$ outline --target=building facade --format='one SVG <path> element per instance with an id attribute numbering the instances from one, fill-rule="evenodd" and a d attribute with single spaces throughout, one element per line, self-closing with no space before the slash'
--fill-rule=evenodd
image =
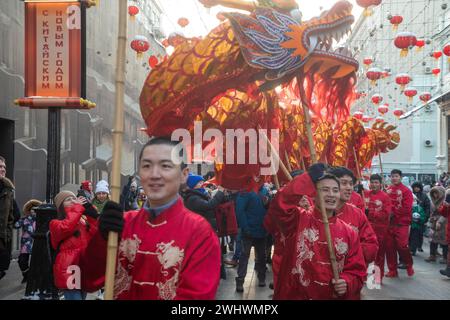
<path id="1" fill-rule="evenodd" d="M 115 98 L 115 74 L 118 26 L 118 0 L 99 1 L 99 6 L 87 9 L 87 99 L 96 103 L 97 107 L 92 110 L 63 110 L 61 117 L 61 187 L 75 190 L 83 179 L 90 179 L 95 183 L 101 179 L 109 180 L 112 157 L 112 131 L 114 120 Z M 0 34 L 1 38 L 0 55 L 0 152 L 7 160 L 8 174 L 15 182 L 17 199 L 20 206 L 30 198 L 45 200 L 46 182 L 47 110 L 32 110 L 15 106 L 14 100 L 24 95 L 24 1 L 9 0 L 0 2 Z M 160 27 L 160 19 L 163 12 L 157 0 L 140 0 L 129 3 L 138 5 L 141 10 L 134 21 L 128 20 L 128 45 L 135 35 L 144 35 L 150 41 L 150 49 L 142 59 L 138 59 L 135 52 L 128 46 L 127 53 L 125 103 L 125 127 L 122 157 L 122 175 L 124 179 L 137 171 L 137 157 L 142 145 L 146 142 L 147 138 L 140 128 L 145 127 L 139 108 L 139 94 L 150 69 L 147 60 L 152 54 L 162 58 L 166 53 L 160 42 L 164 37 Z"/>
<path id="2" fill-rule="evenodd" d="M 436 179 L 439 167 L 440 143 L 440 135 L 439 124 L 441 120 L 440 111 L 435 100 L 405 119 L 399 119 L 393 115 L 393 111 L 398 108 L 406 112 L 410 111 L 423 104 L 419 97 L 423 92 L 430 92 L 433 98 L 439 95 L 442 88 L 443 76 L 448 70 L 447 57 L 443 56 L 438 61 L 430 55 L 435 51 L 442 50 L 444 41 L 436 36 L 436 30 L 443 30 L 444 17 L 448 15 L 449 9 L 445 2 L 428 0 L 407 0 L 403 1 L 393 0 L 386 0 L 376 7 L 372 16 L 361 16 L 356 23 L 352 35 L 347 39 L 347 44 L 356 54 L 356 58 L 361 62 L 361 67 L 358 73 L 358 92 L 362 93 L 362 97 L 356 101 L 352 108 L 352 113 L 361 111 L 373 119 L 368 125 L 372 125 L 376 117 L 382 116 L 387 122 L 395 125 L 401 136 L 401 142 L 397 149 L 381 156 L 383 173 L 388 174 L 393 168 L 400 169 L 410 177 L 410 181 Z M 417 39 L 424 39 L 426 43 L 422 49 L 410 48 L 407 57 L 400 57 L 400 50 L 394 44 L 394 40 L 399 32 L 410 32 L 416 35 Z M 413 80 L 405 87 L 411 87 L 416 89 L 418 93 L 412 100 L 408 100 L 402 89 L 396 82 L 396 75 L 407 73 Z M 375 67 L 381 69 L 387 76 L 382 78 L 374 86 L 366 76 L 367 69 Z M 382 104 L 389 104 L 389 112 L 383 116 L 378 112 L 378 106 L 371 101 L 374 94 L 380 94 L 383 98 Z M 398 15 L 402 15 L 403 21 L 395 30 L 389 18 Z M 379 157 L 373 159 L 372 172 L 381 172 Z M 362 60 L 369 57 L 373 59 L 372 65 L 365 67 Z M 438 77 L 433 74 L 433 69 L 438 67 L 443 70 Z"/>

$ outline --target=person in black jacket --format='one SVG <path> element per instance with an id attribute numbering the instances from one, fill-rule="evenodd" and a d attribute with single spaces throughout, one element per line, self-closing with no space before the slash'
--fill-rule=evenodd
<path id="1" fill-rule="evenodd" d="M 418 205 L 423 208 L 423 209 L 425 213 L 425 221 L 423 225 L 423 229 L 421 233 L 422 235 L 419 242 L 418 249 L 419 252 L 423 252 L 422 246 L 423 244 L 423 235 L 425 231 L 425 226 L 430 216 L 431 202 L 429 198 L 423 191 L 423 184 L 420 182 L 414 182 L 412 185 L 413 192 L 417 199 Z"/>
<path id="2" fill-rule="evenodd" d="M 225 201 L 225 196 L 224 189 L 219 186 L 217 192 L 213 198 L 210 198 L 208 194 L 204 188 L 201 187 L 204 182 L 204 178 L 198 175 L 189 174 L 187 185 L 188 189 L 185 190 L 183 195 L 186 208 L 204 217 L 212 226 L 214 230 L 217 230 L 217 224 L 215 216 L 215 211 L 216 207 Z"/>
<path id="3" fill-rule="evenodd" d="M 217 222 L 215 216 L 215 209 L 226 200 L 224 189 L 219 186 L 216 195 L 211 199 L 209 196 L 207 191 L 202 187 L 204 180 L 202 176 L 190 174 L 187 180 L 187 188 L 181 191 L 184 200 L 184 204 L 187 209 L 204 217 L 211 225 L 217 233 Z M 226 279 L 226 273 L 223 261 L 223 254 L 221 260 L 221 271 L 220 269 L 221 279 Z"/>

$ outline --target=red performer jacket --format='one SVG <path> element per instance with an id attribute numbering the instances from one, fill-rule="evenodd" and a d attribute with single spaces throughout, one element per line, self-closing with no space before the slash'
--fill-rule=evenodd
<path id="1" fill-rule="evenodd" d="M 201 300 L 214 299 L 219 283 L 221 254 L 218 238 L 209 223 L 202 217 L 185 208 L 180 197 L 176 203 L 156 217 L 150 220 L 150 213 L 144 209 L 124 213 L 125 222 L 118 251 L 118 260 L 114 288 L 114 298 L 121 300 Z M 106 261 L 106 242 L 98 232 L 82 256 L 83 281 L 88 291 L 95 291 L 103 286 Z"/>
<path id="2" fill-rule="evenodd" d="M 316 209 L 311 213 L 304 212 L 297 206 L 301 195 L 314 197 L 316 192 L 315 186 L 307 173 L 297 177 L 277 194 L 271 204 L 268 215 L 272 217 L 277 224 L 285 238 L 285 246 L 279 274 L 279 279 L 274 294 L 274 299 L 304 300 L 313 299 L 336 299 L 331 281 L 333 277 L 324 229 L 320 211 Z M 339 299 L 359 299 L 364 280 L 366 276 L 366 267 L 362 250 L 357 233 L 341 220 L 335 216 L 329 219 L 330 230 L 334 245 L 340 278 L 345 280 L 348 286 L 346 295 Z"/>
<path id="3" fill-rule="evenodd" d="M 358 208 L 351 204 L 346 203 L 341 209 L 337 211 L 337 217 L 351 226 L 354 231 L 358 233 L 360 242 L 363 252 L 366 264 L 367 265 L 375 261 L 378 249 L 378 244 L 377 237 L 365 214 Z"/>
<path id="4" fill-rule="evenodd" d="M 402 184 L 397 185 L 392 185 L 388 187 L 387 192 L 391 200 L 392 207 L 393 219 L 391 222 L 392 225 L 406 226 L 410 226 L 412 221 L 412 213 L 413 199 L 413 195 L 410 189 Z"/>
<path id="5" fill-rule="evenodd" d="M 365 195 L 367 206 L 369 210 L 368 218 L 372 226 L 375 230 L 379 230 L 383 229 L 386 230 L 389 226 L 390 216 L 392 209 L 391 199 L 388 194 L 383 191 L 380 191 L 376 193 L 372 191 L 366 190 Z"/>
<path id="6" fill-rule="evenodd" d="M 353 192 L 350 199 L 349 203 L 360 209 L 364 214 L 365 212 L 365 204 L 363 199 L 360 194 L 356 193 L 358 192 Z"/>
<path id="7" fill-rule="evenodd" d="M 50 221 L 49 227 L 50 233 L 51 245 L 57 252 L 55 262 L 53 266 L 53 270 L 55 286 L 60 289 L 67 289 L 67 281 L 72 274 L 72 271 L 67 269 L 71 266 L 79 266 L 80 255 L 87 246 L 92 237 L 97 231 L 97 220 L 93 218 L 82 216 L 85 210 L 81 204 L 76 204 L 70 207 L 65 208 L 66 218 L 62 220 L 55 219 Z"/>

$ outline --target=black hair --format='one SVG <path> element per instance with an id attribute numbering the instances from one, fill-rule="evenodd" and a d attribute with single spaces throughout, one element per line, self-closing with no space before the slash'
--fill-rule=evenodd
<path id="1" fill-rule="evenodd" d="M 416 187 L 420 189 L 420 192 L 423 192 L 423 184 L 421 182 L 418 181 L 414 182 L 411 186 L 411 187 L 414 191 L 414 187 L 415 189 Z"/>
<path id="2" fill-rule="evenodd" d="M 323 180 L 334 180 L 338 185 L 340 189 L 340 182 L 338 178 L 334 175 L 330 173 L 326 173 L 318 179 L 316 183 L 317 183 Z"/>
<path id="3" fill-rule="evenodd" d="M 347 175 L 351 177 L 354 185 L 356 183 L 356 179 L 352 171 L 345 167 L 334 167 L 329 170 L 329 173 L 333 175 L 338 178 L 341 178 Z"/>
<path id="4" fill-rule="evenodd" d="M 290 173 L 293 178 L 300 175 L 304 173 L 304 171 L 302 170 L 295 170 Z"/>
<path id="5" fill-rule="evenodd" d="M 381 176 L 378 174 L 372 174 L 370 177 L 370 181 L 374 181 L 377 180 L 381 183 L 382 183 L 382 179 L 383 180 Z"/>
<path id="6" fill-rule="evenodd" d="M 174 147 L 176 147 L 182 142 L 178 141 L 174 141 L 169 137 L 162 136 L 164 137 L 155 137 L 149 140 L 143 147 L 139 155 L 139 163 L 142 159 L 144 150 L 148 147 L 150 146 L 159 145 L 166 145 Z M 180 165 L 182 170 L 186 168 L 188 166 L 187 165 L 184 160 L 185 152 L 185 150 L 183 146 L 182 148 L 179 155 L 180 156 L 182 160 Z"/>
<path id="7" fill-rule="evenodd" d="M 402 171 L 398 169 L 393 169 L 390 174 L 391 174 L 391 176 L 395 174 L 400 174 L 398 175 L 402 176 Z"/>
<path id="8" fill-rule="evenodd" d="M 0 161 L 7 163 L 6 162 L 6 161 L 4 157 L 0 156 Z"/>

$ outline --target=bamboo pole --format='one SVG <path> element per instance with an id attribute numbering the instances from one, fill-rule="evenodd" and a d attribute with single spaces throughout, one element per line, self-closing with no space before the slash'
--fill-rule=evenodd
<path id="1" fill-rule="evenodd" d="M 362 178 L 361 169 L 359 163 L 359 159 L 358 159 L 355 147 L 353 145 L 352 150 L 353 148 L 353 154 L 354 156 L 357 173 L 357 177 L 359 180 L 361 184 L 362 182 Z M 366 204 L 364 190 L 363 191 L 361 195 L 364 203 L 364 206 L 366 206 Z"/>
<path id="2" fill-rule="evenodd" d="M 329 224 L 328 218 L 327 214 L 325 210 L 325 205 L 319 189 L 317 189 L 318 198 L 320 202 L 320 208 L 322 215 L 322 217 L 327 244 L 328 249 L 330 257 L 330 261 L 334 279 L 339 281 L 339 274 L 336 257 L 333 245 Z M 309 108 L 308 103 L 306 99 L 304 90 L 302 90 L 303 79 L 301 77 L 297 77 L 297 82 L 298 88 L 301 98 L 307 132 L 308 139 L 311 158 L 312 164 L 317 163 L 317 158 L 313 138 L 312 132 L 311 119 L 309 113 Z"/>
<path id="3" fill-rule="evenodd" d="M 285 156 L 286 164 L 289 170 L 289 172 L 292 172 L 293 171 L 290 163 L 289 157 L 286 151 L 285 152 Z"/>
<path id="4" fill-rule="evenodd" d="M 127 0 L 119 0 L 119 6 L 118 10 L 119 20 L 119 26 L 116 73 L 116 91 L 115 98 L 116 102 L 115 117 L 115 123 L 113 133 L 113 154 L 112 169 L 111 190 L 112 192 L 111 197 L 114 202 L 119 202 L 120 196 L 121 159 L 124 125 L 124 104 L 125 82 L 125 66 L 126 56 L 127 34 Z M 113 300 L 116 262 L 118 241 L 118 234 L 114 232 L 109 232 L 107 248 L 107 258 L 105 278 L 105 300 Z"/>

